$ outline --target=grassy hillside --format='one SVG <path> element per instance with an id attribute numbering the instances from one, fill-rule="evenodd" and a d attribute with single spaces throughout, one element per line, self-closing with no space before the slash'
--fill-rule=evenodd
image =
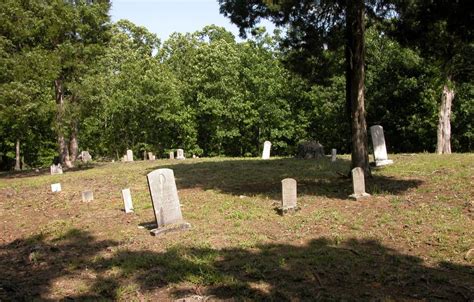
<path id="1" fill-rule="evenodd" d="M 352 190 L 351 179 L 340 176 L 348 173 L 350 163 L 346 155 L 333 164 L 328 160 L 306 160 L 275 158 L 268 160 L 233 158 L 193 159 L 182 161 L 161 160 L 145 162 L 94 164 L 53 176 L 47 173 L 0 174 L 0 300 L 39 299 L 92 299 L 164 301 L 193 296 L 193 301 L 210 300 L 404 300 L 408 301 L 429 300 L 469 301 L 474 298 L 474 154 L 458 154 L 442 156 L 430 154 L 390 156 L 396 164 L 376 171 L 366 182 L 370 198 L 362 202 L 347 199 Z M 154 217 L 145 175 L 155 169 L 164 167 L 174 169 L 184 218 L 194 226 L 191 230 L 152 237 L 148 230 L 153 227 Z M 276 210 L 281 198 L 281 179 L 293 177 L 298 181 L 298 203 L 301 210 L 292 215 L 280 216 Z M 123 188 L 131 188 L 135 213 L 125 215 L 120 193 Z M 90 203 L 81 203 L 81 191 L 92 188 L 95 200 Z M 51 193 L 50 183 L 61 182 L 62 193 Z"/>

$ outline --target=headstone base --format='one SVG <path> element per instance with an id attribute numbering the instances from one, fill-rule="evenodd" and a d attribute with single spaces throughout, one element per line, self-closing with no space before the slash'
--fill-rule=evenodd
<path id="1" fill-rule="evenodd" d="M 281 208 L 277 208 L 278 213 L 283 216 L 293 214 L 300 210 L 300 208 L 299 207 L 283 208 L 279 207 Z"/>
<path id="2" fill-rule="evenodd" d="M 192 227 L 190 223 L 185 222 L 181 222 L 181 223 L 170 224 L 165 226 L 153 229 L 150 231 L 151 235 L 156 236 L 157 236 L 171 232 L 188 230 L 189 229 Z"/>
<path id="3" fill-rule="evenodd" d="M 348 197 L 350 198 L 357 201 L 363 199 L 370 197 L 371 195 L 367 193 L 363 193 L 361 194 L 352 194 Z"/>
<path id="4" fill-rule="evenodd" d="M 391 160 L 385 159 L 387 160 L 383 160 L 375 161 L 375 165 L 376 167 L 388 165 L 393 164 L 393 160 Z"/>

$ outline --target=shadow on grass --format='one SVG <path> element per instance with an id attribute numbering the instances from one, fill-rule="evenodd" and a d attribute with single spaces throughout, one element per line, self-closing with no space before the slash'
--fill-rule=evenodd
<path id="1" fill-rule="evenodd" d="M 316 160 L 307 160 L 287 158 L 280 158 L 265 161 L 252 159 L 247 160 L 239 159 L 230 159 L 211 161 L 190 161 L 176 164 L 156 166 L 147 170 L 145 175 L 155 169 L 162 168 L 169 168 L 174 170 L 178 189 L 200 188 L 204 190 L 215 190 L 219 192 L 240 196 L 241 195 L 251 196 L 260 195 L 274 199 L 281 199 L 281 180 L 285 178 L 294 178 L 298 182 L 298 195 L 322 196 L 339 199 L 347 199 L 352 192 L 352 179 L 345 177 L 350 169 L 350 160 L 339 159 L 334 164 L 325 158 Z M 379 193 L 398 194 L 422 184 L 422 180 L 412 179 L 400 179 L 378 175 L 374 175 L 366 181 L 368 193 Z"/>
<path id="2" fill-rule="evenodd" d="M 10 171 L 6 172 L 4 171 L 0 172 L 0 179 L 8 179 L 25 178 L 39 176 L 43 176 L 50 175 L 50 168 L 42 168 L 37 170 L 33 169 L 26 170 L 22 171 Z M 97 167 L 101 165 L 100 163 L 80 163 L 75 166 L 71 168 L 63 168 L 65 173 L 72 172 L 88 170 Z"/>
<path id="3" fill-rule="evenodd" d="M 76 287 L 62 289 L 67 293 L 76 290 L 75 294 L 62 297 L 70 300 L 131 299 L 136 295 L 161 293 L 161 297 L 176 298 L 197 294 L 211 296 L 217 299 L 290 301 L 339 300 L 375 300 L 471 301 L 474 297 L 472 267 L 456 265 L 451 263 L 441 263 L 436 267 L 427 267 L 420 258 L 402 254 L 375 241 L 352 239 L 338 244 L 326 238 L 315 239 L 304 245 L 276 244 L 263 244 L 252 249 L 230 248 L 221 250 L 205 247 L 175 247 L 162 253 L 145 250 L 137 251 L 119 249 L 112 251 L 116 243 L 107 241 L 97 241 L 86 232 L 76 231 L 60 243 L 52 244 L 39 237 L 16 241 L 1 247 L 0 262 L 0 300 L 9 301 L 44 299 L 51 289 L 53 282 L 61 277 L 79 278 L 85 274 L 93 275 L 78 294 Z M 128 292 L 123 289 L 134 283 L 133 290 Z M 37 260 L 31 260 L 33 252 L 38 252 Z"/>

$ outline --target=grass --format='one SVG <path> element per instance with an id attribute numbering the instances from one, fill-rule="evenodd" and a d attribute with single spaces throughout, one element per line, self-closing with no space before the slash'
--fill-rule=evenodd
<path id="1" fill-rule="evenodd" d="M 340 176 L 348 173 L 350 163 L 347 156 L 340 157 L 335 164 L 327 160 L 306 160 L 275 158 L 267 161 L 245 158 L 222 158 L 124 163 L 101 163 L 53 176 L 44 171 L 0 175 L 0 219 L 2 226 L 0 243 L 0 300 L 42 299 L 49 300 L 74 299 L 80 300 L 167 301 L 196 295 L 216 300 L 384 300 L 442 300 L 461 301 L 474 299 L 473 259 L 465 256 L 474 247 L 473 154 L 455 154 L 447 156 L 429 154 L 403 155 L 392 156 L 396 164 L 373 171 L 373 177 L 366 181 L 370 199 L 356 202 L 347 198 L 351 191 L 351 180 Z M 146 226 L 155 221 L 147 187 L 146 174 L 157 168 L 170 168 L 174 170 L 184 217 L 194 227 L 189 231 L 173 233 L 157 238 L 150 235 Z M 276 210 L 281 197 L 281 179 L 293 177 L 298 181 L 298 212 L 281 217 Z M 123 188 L 131 188 L 135 213 L 125 215 L 120 193 Z M 81 203 L 81 191 L 91 188 L 94 192 L 94 202 Z M 50 183 L 61 182 L 63 192 L 50 192 Z"/>

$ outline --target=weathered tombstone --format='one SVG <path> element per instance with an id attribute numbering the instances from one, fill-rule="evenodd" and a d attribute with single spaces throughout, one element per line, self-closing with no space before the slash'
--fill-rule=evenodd
<path id="1" fill-rule="evenodd" d="M 127 149 L 127 161 L 134 161 L 133 155 L 133 151 L 129 149 L 128 151 Z"/>
<path id="2" fill-rule="evenodd" d="M 364 172 L 362 168 L 358 167 L 357 167 L 353 169 L 352 168 L 352 173 L 353 185 L 354 193 L 349 197 L 356 200 L 357 200 L 365 198 L 370 196 L 370 194 L 366 193 L 365 190 L 365 185 Z"/>
<path id="3" fill-rule="evenodd" d="M 59 183 L 54 183 L 56 184 L 51 184 L 51 188 L 52 192 L 61 192 L 61 184 Z"/>
<path id="4" fill-rule="evenodd" d="M 58 164 L 54 164 L 50 166 L 50 171 L 51 175 L 62 174 L 63 174 L 63 170 L 61 165 L 60 163 Z"/>
<path id="5" fill-rule="evenodd" d="M 264 144 L 264 148 L 262 154 L 262 159 L 264 159 L 265 160 L 270 158 L 270 153 L 271 145 L 272 145 L 270 141 L 265 141 Z"/>
<path id="6" fill-rule="evenodd" d="M 147 160 L 147 152 L 145 149 L 143 152 L 143 160 Z"/>
<path id="7" fill-rule="evenodd" d="M 282 183 L 282 199 L 281 210 L 282 214 L 284 214 L 291 211 L 295 211 L 297 208 L 297 183 L 295 179 L 290 178 L 286 178 L 281 181 Z"/>
<path id="8" fill-rule="evenodd" d="M 93 199 L 93 191 L 89 190 L 85 191 L 83 191 L 82 194 L 82 201 L 84 202 L 88 202 L 93 201 L 94 197 Z"/>
<path id="9" fill-rule="evenodd" d="M 325 156 L 324 147 L 323 145 L 319 143 L 320 142 L 315 140 L 311 140 L 309 141 L 303 141 L 298 143 L 297 152 L 297 157 L 305 159 L 322 158 Z"/>
<path id="10" fill-rule="evenodd" d="M 337 161 L 336 160 L 337 151 L 336 149 L 332 149 L 331 160 L 333 162 Z"/>
<path id="11" fill-rule="evenodd" d="M 384 136 L 383 127 L 379 125 L 375 125 L 371 127 L 370 128 L 370 129 L 372 141 L 374 153 L 374 157 L 375 165 L 378 166 L 393 164 L 393 161 L 388 159 L 388 158 L 385 141 Z"/>
<path id="12" fill-rule="evenodd" d="M 133 206 L 130 189 L 128 188 L 122 190 L 122 196 L 124 203 L 125 211 L 126 213 L 130 213 L 133 212 Z"/>
<path id="13" fill-rule="evenodd" d="M 174 151 L 170 151 L 169 154 L 169 159 L 174 159 Z"/>
<path id="14" fill-rule="evenodd" d="M 184 154 L 184 150 L 182 149 L 177 149 L 177 155 L 176 159 L 179 160 L 183 160 L 185 159 Z"/>
<path id="15" fill-rule="evenodd" d="M 188 223 L 183 221 L 179 199 L 176 185 L 173 170 L 164 168 L 165 169 L 158 169 L 153 171 L 147 175 L 149 189 L 152 201 L 155 217 L 157 224 L 157 228 L 151 231 L 151 235 L 159 235 L 170 231 L 187 229 L 192 226 Z"/>
<path id="16" fill-rule="evenodd" d="M 87 151 L 82 151 L 78 157 L 83 162 L 88 162 L 92 160 L 92 158 L 89 152 Z"/>
<path id="17" fill-rule="evenodd" d="M 155 160 L 155 157 L 152 152 L 148 152 L 148 160 Z"/>
<path id="18" fill-rule="evenodd" d="M 128 158 L 127 155 L 124 155 L 122 158 L 122 162 L 127 162 Z"/>

